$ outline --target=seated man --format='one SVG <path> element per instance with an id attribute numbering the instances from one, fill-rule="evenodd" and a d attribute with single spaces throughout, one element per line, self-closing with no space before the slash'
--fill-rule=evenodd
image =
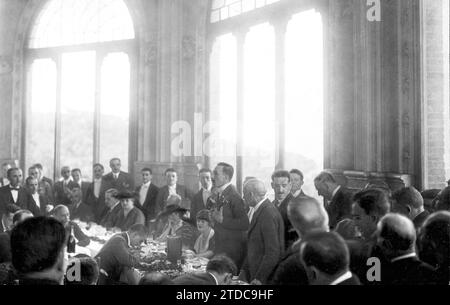
<path id="1" fill-rule="evenodd" d="M 182 245 L 183 249 L 193 249 L 194 245 L 196 232 L 194 228 L 186 221 L 188 219 L 184 218 L 185 213 L 186 215 L 187 210 L 179 206 L 180 199 L 176 202 L 165 207 L 164 211 L 160 213 L 159 218 L 166 218 L 167 216 L 167 221 L 164 226 L 161 233 L 157 239 L 158 241 L 162 242 L 166 242 L 168 237 L 172 237 L 177 236 L 181 237 L 182 241 Z"/>
<path id="2" fill-rule="evenodd" d="M 139 258 L 135 257 L 130 251 L 132 247 L 138 247 L 147 237 L 147 231 L 144 224 L 137 224 L 132 226 L 129 230 L 119 234 L 114 235 L 102 248 L 95 258 L 99 261 L 101 273 L 98 284 L 101 285 L 109 285 L 120 284 L 122 279 L 132 272 L 132 268 L 136 267 L 139 263 Z"/>
<path id="3" fill-rule="evenodd" d="M 430 214 L 424 207 L 424 201 L 420 193 L 413 187 L 406 187 L 401 189 L 394 192 L 393 197 L 394 201 L 392 207 L 392 212 L 398 213 L 406 216 L 413 221 L 416 230 L 418 230 L 421 226 L 425 220 Z"/>
<path id="4" fill-rule="evenodd" d="M 144 275 L 139 282 L 139 285 L 173 285 L 173 281 L 165 274 L 157 272 L 152 272 Z"/>
<path id="5" fill-rule="evenodd" d="M 83 222 L 89 223 L 90 222 L 94 220 L 94 216 L 92 212 L 91 208 L 82 201 L 83 196 L 81 188 L 78 186 L 74 186 L 71 191 L 71 203 L 68 207 L 70 212 L 71 218 L 73 220 L 77 219 Z"/>
<path id="6" fill-rule="evenodd" d="M 379 247 L 383 255 L 388 261 L 385 269 L 381 273 L 381 283 L 385 285 L 429 285 L 436 284 L 436 273 L 431 266 L 419 260 L 416 254 L 415 246 L 416 238 L 416 231 L 411 220 L 404 216 L 397 214 L 388 214 L 380 220 L 377 229 L 377 238 Z"/>
<path id="7" fill-rule="evenodd" d="M 360 285 L 358 278 L 352 274 L 349 268 L 350 255 L 346 243 L 340 235 L 334 232 L 314 232 L 305 236 L 302 242 L 300 250 L 300 258 L 307 271 L 309 282 L 312 285 Z"/>
<path id="8" fill-rule="evenodd" d="M 110 189 L 105 192 L 105 204 L 107 208 L 106 214 L 103 217 L 100 222 L 100 225 L 104 227 L 109 230 L 110 229 L 114 228 L 114 226 L 117 222 L 119 217 L 119 214 L 122 213 L 122 207 L 119 200 L 115 197 L 118 193 L 119 192 L 115 189 Z"/>
<path id="9" fill-rule="evenodd" d="M 224 255 L 217 255 L 210 260 L 207 265 L 205 273 L 193 273 L 184 275 L 177 278 L 173 281 L 175 285 L 230 285 L 233 279 L 233 275 L 237 273 L 237 267 L 231 259 Z"/>
<path id="10" fill-rule="evenodd" d="M 74 187 L 78 187 L 81 189 L 82 195 L 82 199 L 83 203 L 87 204 L 87 199 L 88 191 L 90 184 L 87 182 L 83 181 L 82 176 L 81 170 L 78 168 L 76 168 L 71 170 L 71 175 L 73 180 L 72 185 L 72 190 Z"/>
<path id="11" fill-rule="evenodd" d="M 11 262 L 11 252 L 10 241 L 11 231 L 6 231 L 8 232 L 2 233 L 0 235 L 0 264 L 2 263 Z M 13 228 L 26 219 L 33 217 L 33 215 L 30 211 L 26 210 L 19 210 L 14 214 L 13 219 Z"/>
<path id="12" fill-rule="evenodd" d="M 181 197 L 181 201 L 179 205 L 184 208 L 189 210 L 191 207 L 191 203 L 193 196 L 192 192 L 187 188 L 185 186 L 178 183 L 178 175 L 175 169 L 170 168 L 165 171 L 166 185 L 160 188 L 158 194 L 156 198 L 156 206 L 157 212 L 161 212 L 167 206 L 167 202 L 168 198 L 172 195 L 177 195 Z"/>
<path id="13" fill-rule="evenodd" d="M 8 204 L 5 209 L 5 213 L 2 214 L 0 228 L 0 233 L 4 233 L 12 230 L 13 224 L 13 218 L 15 213 L 21 209 L 17 206 L 13 204 Z"/>
<path id="14" fill-rule="evenodd" d="M 438 284 L 446 285 L 450 284 L 450 212 L 442 211 L 431 215 L 424 223 L 420 231 L 418 242 L 419 255 L 420 259 L 434 267 L 437 271 L 438 279 Z"/>
<path id="15" fill-rule="evenodd" d="M 77 241 L 78 241 L 77 245 L 81 247 L 85 247 L 89 245 L 90 241 L 90 238 L 84 234 L 78 225 L 74 222 L 70 221 L 70 212 L 68 208 L 64 205 L 59 205 L 53 210 L 53 214 L 54 218 L 61 222 L 63 225 L 65 229 L 68 236 L 71 232 L 71 231 L 73 227 L 74 236 Z"/>
<path id="16" fill-rule="evenodd" d="M 47 216 L 54 209 L 53 205 L 51 205 L 49 200 L 47 196 L 39 193 L 39 189 L 38 180 L 31 176 L 26 179 L 26 186 L 31 196 L 31 200 L 30 200 L 27 208 L 36 216 Z"/>
<path id="17" fill-rule="evenodd" d="M 116 228 L 124 232 L 130 229 L 133 225 L 138 224 L 145 224 L 145 217 L 141 210 L 140 210 L 134 206 L 134 201 L 135 199 L 134 194 L 128 191 L 123 191 L 115 196 L 116 199 L 120 200 L 121 208 L 122 208 L 118 215 L 116 222 L 112 225 Z"/>
<path id="18" fill-rule="evenodd" d="M 68 265 L 66 277 L 65 282 L 66 285 L 96 285 L 99 277 L 99 268 L 98 264 L 96 260 L 86 255 L 77 255 Z M 77 272 L 80 274 L 71 274 Z"/>
<path id="19" fill-rule="evenodd" d="M 20 275 L 19 282 L 20 285 L 62 285 L 65 273 L 65 266 L 64 249 L 66 245 L 66 233 L 62 224 L 55 219 L 46 217 L 29 218 L 17 225 L 11 233 L 12 264 Z"/>

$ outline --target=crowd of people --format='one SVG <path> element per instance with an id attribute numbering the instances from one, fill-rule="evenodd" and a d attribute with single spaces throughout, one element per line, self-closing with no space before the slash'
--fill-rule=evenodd
<path id="1" fill-rule="evenodd" d="M 252 285 L 450 285 L 450 185 L 442 190 L 425 190 L 421 193 L 411 186 L 392 191 L 386 183 L 370 183 L 362 190 L 352 190 L 340 184 L 330 172 L 323 172 L 317 175 L 314 184 L 323 203 L 303 192 L 303 173 L 297 169 L 277 171 L 270 177 L 275 199 L 270 201 L 265 183 L 261 179 L 250 177 L 244 181 L 242 196 L 232 183 L 234 168 L 226 163 L 220 163 L 212 170 L 205 167 L 198 172 L 200 190 L 194 192 L 179 183 L 177 170 L 170 168 L 165 171 L 166 185 L 159 187 L 152 182 L 154 172 L 149 168 L 141 169 L 142 181 L 137 187 L 129 174 L 122 171 L 120 159 L 115 158 L 110 161 L 111 172 L 105 175 L 103 164 L 93 165 L 93 182 L 83 182 L 81 169 L 61 168 L 61 179 L 55 183 L 44 175 L 42 165 L 36 164 L 29 168 L 24 186 L 22 169 L 3 164 L 4 175 L 0 179 L 0 283 L 30 285 L 45 284 L 68 284 L 110 285 L 125 284 L 156 285 L 230 285 L 236 278 Z M 173 279 L 157 271 L 139 277 L 134 270 L 140 260 L 131 251 L 150 237 L 162 243 L 177 237 L 184 249 L 196 256 L 209 259 L 205 272 L 188 274 Z M 72 279 L 66 255 L 69 237 L 74 237 L 78 246 L 85 247 L 91 242 L 75 220 L 98 224 L 115 233 L 95 257 L 77 255 L 76 263 L 81 265 L 81 278 Z"/>

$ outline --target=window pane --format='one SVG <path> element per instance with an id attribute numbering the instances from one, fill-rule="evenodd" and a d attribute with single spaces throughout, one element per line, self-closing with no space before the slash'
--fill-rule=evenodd
<path id="1" fill-rule="evenodd" d="M 34 61 L 31 68 L 31 109 L 30 118 L 28 122 L 27 135 L 27 143 L 26 166 L 28 167 L 36 163 L 41 163 L 44 167 L 44 172 L 47 177 L 53 177 L 55 126 L 56 87 L 56 64 L 50 59 L 40 59 Z"/>
<path id="2" fill-rule="evenodd" d="M 63 54 L 62 59 L 62 94 L 61 117 L 62 121 L 61 138 L 61 166 L 68 166 L 81 169 L 83 177 L 90 179 L 92 175 L 93 143 L 94 118 L 95 104 L 95 52 L 80 52 Z"/>
<path id="3" fill-rule="evenodd" d="M 302 170 L 305 176 L 303 190 L 310 196 L 318 196 L 313 183 L 313 179 L 323 168 L 324 130 L 323 125 L 324 121 L 323 116 L 323 39 L 321 15 L 313 10 L 294 15 L 287 28 L 286 45 L 286 166 Z"/>
<path id="4" fill-rule="evenodd" d="M 103 60 L 101 75 L 102 82 L 101 89 L 101 107 L 100 130 L 100 162 L 108 169 L 110 159 L 114 157 L 119 157 L 122 162 L 122 170 L 128 171 L 128 150 L 129 128 L 130 79 L 130 65 L 128 55 L 124 53 L 111 53 Z"/>
<path id="5" fill-rule="evenodd" d="M 251 28 L 246 38 L 245 47 L 244 72 L 245 70 L 244 85 L 244 146 L 243 157 L 244 177 L 251 176 L 259 178 L 266 182 L 266 186 L 270 191 L 270 178 L 275 166 L 275 133 L 276 129 L 275 120 L 275 97 L 274 89 L 275 85 L 274 72 L 274 65 L 275 61 L 274 52 L 274 32 L 272 27 L 268 24 L 263 24 Z"/>

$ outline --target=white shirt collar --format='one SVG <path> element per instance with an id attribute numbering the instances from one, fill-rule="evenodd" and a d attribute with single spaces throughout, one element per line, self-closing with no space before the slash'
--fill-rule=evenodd
<path id="1" fill-rule="evenodd" d="M 416 257 L 416 253 L 414 252 L 412 253 L 406 254 L 395 258 L 391 260 L 391 263 L 401 260 L 408 258 L 415 257 Z"/>
<path id="2" fill-rule="evenodd" d="M 212 188 L 212 185 L 210 185 L 208 189 L 207 189 L 202 186 L 202 190 L 207 192 L 211 192 Z"/>
<path id="3" fill-rule="evenodd" d="M 148 189 L 149 185 L 150 187 L 151 181 L 148 182 L 142 185 L 143 186 L 147 187 Z"/>
<path id="4" fill-rule="evenodd" d="M 336 194 L 339 190 L 341 187 L 339 184 L 337 188 L 336 186 L 336 188 L 333 192 L 332 194 L 331 201 L 333 200 Z"/>
<path id="5" fill-rule="evenodd" d="M 125 232 L 125 233 L 127 237 L 128 247 L 131 248 L 131 244 L 130 237 L 128 233 L 129 232 Z"/>
<path id="6" fill-rule="evenodd" d="M 347 272 L 336 279 L 331 283 L 329 284 L 332 285 L 337 285 L 353 277 L 352 273 L 349 271 L 347 271 Z"/>
<path id="7" fill-rule="evenodd" d="M 114 204 L 115 205 L 111 207 L 110 210 L 111 212 L 119 203 L 120 205 L 120 201 L 118 201 Z"/>
<path id="8" fill-rule="evenodd" d="M 227 183 L 223 185 L 219 188 L 219 192 L 222 193 L 226 188 L 232 184 L 232 182 L 228 182 L 230 183 Z"/>
<path id="9" fill-rule="evenodd" d="M 216 283 L 216 285 L 219 285 L 218 281 L 214 274 L 209 272 L 208 272 L 214 279 Z"/>
<path id="10" fill-rule="evenodd" d="M 98 183 L 102 181 L 102 178 L 94 178 L 94 182 Z"/>
<path id="11" fill-rule="evenodd" d="M 296 191 L 296 192 L 292 194 L 294 196 L 292 197 L 297 197 L 301 194 L 302 190 L 301 187 L 300 189 Z"/>

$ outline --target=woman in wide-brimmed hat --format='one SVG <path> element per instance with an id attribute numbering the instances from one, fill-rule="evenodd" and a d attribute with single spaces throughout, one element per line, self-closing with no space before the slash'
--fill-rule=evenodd
<path id="1" fill-rule="evenodd" d="M 140 210 L 134 206 L 135 194 L 128 191 L 123 191 L 114 196 L 116 199 L 120 200 L 120 202 L 122 209 L 119 214 L 114 227 L 118 228 L 122 231 L 126 231 L 134 225 L 137 224 L 145 224 L 145 217 L 141 210 Z"/>
<path id="2" fill-rule="evenodd" d="M 158 216 L 158 220 L 168 219 L 164 226 L 161 233 L 157 239 L 158 241 L 163 242 L 167 241 L 168 237 L 180 236 L 182 239 L 182 244 L 184 249 L 192 249 L 193 247 L 195 235 L 195 228 L 189 224 L 188 219 L 184 217 L 188 210 L 180 206 L 178 201 L 173 201 L 169 200 L 168 203 L 169 203 L 162 212 Z"/>
<path id="3" fill-rule="evenodd" d="M 215 241 L 214 236 L 214 231 L 211 226 L 211 222 L 210 213 L 208 210 L 202 210 L 197 213 L 196 217 L 197 221 L 197 228 L 200 233 L 194 245 L 194 250 L 197 257 L 203 257 L 208 259 L 214 256 Z"/>

